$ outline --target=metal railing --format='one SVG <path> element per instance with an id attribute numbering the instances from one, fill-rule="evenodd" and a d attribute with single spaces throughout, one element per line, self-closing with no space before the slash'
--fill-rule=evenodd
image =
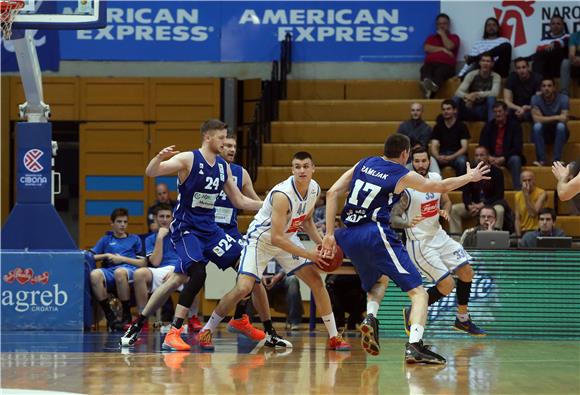
<path id="1" fill-rule="evenodd" d="M 292 37 L 288 32 L 282 42 L 281 40 L 280 55 L 280 60 L 273 60 L 272 65 L 270 80 L 261 81 L 261 93 L 260 100 L 256 103 L 253 122 L 249 129 L 248 146 L 249 153 L 248 158 L 247 169 L 252 179 L 256 181 L 258 173 L 258 168 L 262 162 L 262 144 L 270 142 L 271 136 L 271 122 L 278 119 L 278 104 L 280 100 L 285 100 L 287 96 L 287 75 L 292 71 Z"/>

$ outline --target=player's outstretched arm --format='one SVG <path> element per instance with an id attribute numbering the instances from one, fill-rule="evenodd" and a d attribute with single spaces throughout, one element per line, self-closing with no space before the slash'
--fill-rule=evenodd
<path id="1" fill-rule="evenodd" d="M 230 168 L 228 164 L 227 169 L 228 176 L 224 186 L 224 191 L 234 206 L 239 209 L 244 210 L 258 211 L 262 206 L 263 202 L 260 200 L 254 200 L 248 197 L 244 196 L 238 188 L 236 184 L 233 180 L 233 177 Z"/>
<path id="2" fill-rule="evenodd" d="M 185 161 L 186 158 L 191 158 L 192 153 L 182 153 L 174 150 L 175 145 L 163 148 L 149 163 L 145 172 L 148 177 L 153 177 L 172 174 L 187 168 L 187 165 Z"/>
<path id="3" fill-rule="evenodd" d="M 253 185 L 253 183 L 249 174 L 246 169 L 242 168 L 242 194 L 252 199 L 260 201 L 261 200 L 260 198 L 255 191 Z"/>
<path id="4" fill-rule="evenodd" d="M 426 179 L 420 175 L 414 172 L 410 172 L 398 182 L 395 193 L 399 193 L 406 188 L 412 188 L 422 192 L 428 192 L 445 193 L 459 188 L 471 182 L 477 182 L 481 180 L 487 180 L 491 178 L 486 175 L 490 172 L 490 167 L 481 162 L 474 168 L 471 167 L 468 161 L 467 164 L 467 173 L 458 177 L 452 177 L 442 180 L 436 180 Z"/>
<path id="5" fill-rule="evenodd" d="M 554 162 L 552 168 L 552 172 L 558 181 L 557 186 L 558 197 L 563 201 L 571 200 L 576 194 L 580 193 L 580 174 L 576 175 L 572 180 L 568 181 L 568 179 L 571 169 L 569 164 L 567 167 L 563 166 L 561 162 Z"/>
<path id="6" fill-rule="evenodd" d="M 345 194 L 348 190 L 354 173 L 355 165 L 341 176 L 326 193 L 326 231 L 322 243 L 322 252 L 323 256 L 329 258 L 333 257 L 336 243 L 334 238 L 335 222 L 335 218 L 338 207 L 338 196 Z"/>

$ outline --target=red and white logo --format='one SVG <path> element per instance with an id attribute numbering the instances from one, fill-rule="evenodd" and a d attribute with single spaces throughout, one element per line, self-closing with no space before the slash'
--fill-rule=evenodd
<path id="1" fill-rule="evenodd" d="M 22 285 L 29 283 L 33 285 L 39 283 L 44 284 L 48 284 L 49 280 L 49 272 L 44 272 L 41 274 L 34 275 L 34 272 L 32 268 L 28 268 L 24 269 L 19 267 L 17 267 L 3 276 L 3 281 L 10 284 L 15 281 Z"/>
<path id="2" fill-rule="evenodd" d="M 529 17 L 534 14 L 535 11 L 533 7 L 534 1 L 520 1 L 506 0 L 501 3 L 501 8 L 494 7 L 494 13 L 500 24 L 500 31 L 502 36 L 508 38 L 512 44 L 514 48 L 527 44 L 527 40 L 524 19 Z"/>
<path id="3" fill-rule="evenodd" d="M 23 164 L 27 170 L 33 173 L 37 173 L 43 170 L 44 168 L 38 160 L 45 154 L 40 150 L 35 148 L 26 152 L 23 158 Z"/>

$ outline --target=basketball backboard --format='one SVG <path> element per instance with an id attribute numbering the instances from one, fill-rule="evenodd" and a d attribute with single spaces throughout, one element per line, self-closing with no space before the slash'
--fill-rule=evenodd
<path id="1" fill-rule="evenodd" d="M 25 4 L 16 17 L 15 17 L 12 29 L 91 29 L 104 27 L 106 24 L 106 2 L 101 0 L 25 0 Z"/>

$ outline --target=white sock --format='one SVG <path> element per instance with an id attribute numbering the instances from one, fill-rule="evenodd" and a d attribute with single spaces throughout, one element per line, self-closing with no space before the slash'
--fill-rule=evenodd
<path id="1" fill-rule="evenodd" d="M 469 319 L 469 315 L 468 313 L 464 314 L 461 314 L 457 313 L 457 318 L 458 318 L 460 322 L 467 322 Z"/>
<path id="2" fill-rule="evenodd" d="M 409 343 L 414 343 L 419 342 L 422 338 L 424 330 L 424 327 L 418 324 L 412 324 L 410 330 Z"/>
<path id="3" fill-rule="evenodd" d="M 338 335 L 338 331 L 336 326 L 334 314 L 332 313 L 330 314 L 325 316 L 321 316 L 324 323 L 329 334 L 330 338 L 334 337 Z"/>
<path id="4" fill-rule="evenodd" d="M 214 311 L 203 328 L 202 331 L 209 329 L 211 333 L 215 332 L 219 324 L 223 319 L 225 317 L 222 317 L 215 313 L 215 311 Z"/>
<path id="5" fill-rule="evenodd" d="M 373 314 L 376 318 L 379 309 L 379 305 L 377 302 L 373 301 L 368 301 L 367 304 L 367 315 L 369 314 Z"/>

